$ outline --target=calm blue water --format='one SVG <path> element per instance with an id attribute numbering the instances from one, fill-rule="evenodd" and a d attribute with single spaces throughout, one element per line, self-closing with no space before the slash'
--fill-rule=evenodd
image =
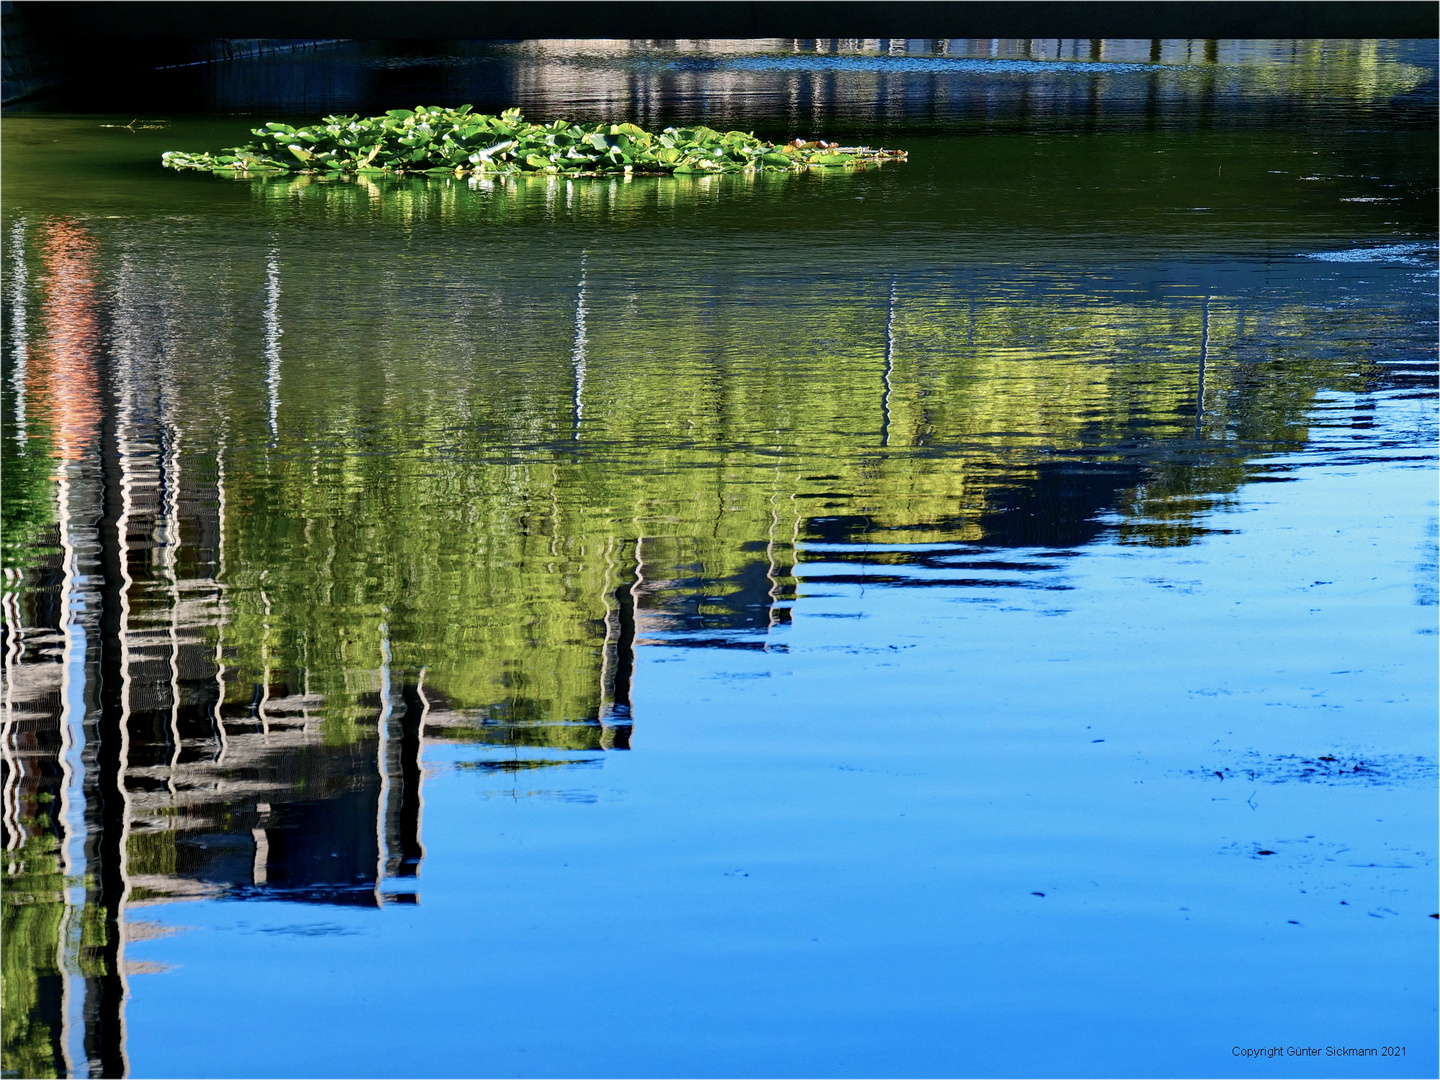
<path id="1" fill-rule="evenodd" d="M 380 1070 L 400 1075 L 1256 1075 L 1232 1046 L 1407 1044 L 1408 1062 L 1364 1062 L 1377 1075 L 1420 1075 L 1433 1049 L 1433 698 L 1433 476 L 1428 457 L 1349 436 L 1355 398 L 1334 395 L 1314 408 L 1310 446 L 1267 462 L 1295 482 L 1245 486 L 1216 523 L 1229 530 L 1176 553 L 1098 541 L 1081 552 L 1013 549 L 976 585 L 946 584 L 974 551 L 936 545 L 900 585 L 827 584 L 876 549 L 823 544 L 802 552 L 802 591 L 782 652 L 647 647 L 637 653 L 635 750 L 596 769 L 499 777 L 464 768 L 476 751 L 449 745 L 426 754 L 423 903 L 380 910 L 209 902 L 169 905 L 149 916 L 179 933 L 128 950 L 175 970 L 138 980 L 128 1014 L 131 1065 L 139 1075 L 366 1075 Z M 1423 434 L 1432 406 L 1398 394 L 1372 399 L 1377 432 Z M 1306 778 L 1295 756 L 1375 761 L 1376 777 Z M 1039 591 L 1004 588 L 1005 563 L 1045 563 Z M 1357 1076 L 1355 1060 L 1305 1061 L 1318 1075 Z M 202 1034 L 204 1049 L 172 1035 L 177 1028 Z"/>

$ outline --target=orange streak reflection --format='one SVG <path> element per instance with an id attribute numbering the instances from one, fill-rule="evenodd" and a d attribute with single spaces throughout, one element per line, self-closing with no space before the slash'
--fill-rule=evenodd
<path id="1" fill-rule="evenodd" d="M 101 414 L 97 368 L 100 339 L 98 304 L 96 241 L 76 223 L 63 219 L 47 223 L 40 240 L 43 297 L 40 318 L 43 335 L 32 354 L 36 411 L 44 414 L 51 425 L 51 454 L 63 460 L 80 460 L 95 441 Z"/>

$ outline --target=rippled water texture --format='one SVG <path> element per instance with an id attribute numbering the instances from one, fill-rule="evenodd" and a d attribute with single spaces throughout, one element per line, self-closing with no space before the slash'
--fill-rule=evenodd
<path id="1" fill-rule="evenodd" d="M 1436 1071 L 1435 43 L 725 43 L 713 46 L 525 43 L 406 57 L 361 46 L 158 75 L 207 112 L 128 111 L 121 115 L 19 113 L 4 120 L 5 1075 L 282 1076 L 1416 1076 Z M 855 174 L 490 183 L 239 181 L 162 172 L 159 151 L 234 145 L 254 117 L 463 102 L 646 123 L 699 118 L 770 137 L 858 136 L 911 151 L 909 161 Z M 1321 1047 L 1318 1058 L 1254 1062 L 1244 1049 Z M 1326 1056 L 1324 1047 L 1375 1048 L 1374 1059 Z"/>

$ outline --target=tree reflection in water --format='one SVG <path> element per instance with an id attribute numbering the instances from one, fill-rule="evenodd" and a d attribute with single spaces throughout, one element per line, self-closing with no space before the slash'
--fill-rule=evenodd
<path id="1" fill-rule="evenodd" d="M 1317 393 L 1395 385 L 1384 347 L 1410 319 L 1408 297 L 1378 291 L 1345 308 L 1303 259 L 1273 256 L 1273 235 L 1235 259 L 1187 258 L 1200 227 L 1172 224 L 1175 186 L 1124 216 L 1130 234 L 1047 241 L 1042 227 L 948 206 L 925 207 L 951 231 L 927 235 L 903 189 L 860 188 L 849 178 L 732 177 L 583 183 L 222 181 L 205 178 L 223 215 L 114 219 L 31 215 L 11 227 L 7 390 L 4 781 L 6 1068 L 23 1075 L 123 1074 L 129 940 L 149 906 L 204 896 L 379 907 L 423 898 L 426 745 L 467 743 L 488 783 L 516 797 L 547 794 L 553 777 L 631 748 L 640 646 L 783 650 L 793 606 L 827 584 L 1060 589 L 1063 559 L 1105 536 L 1136 545 L 1185 546 L 1216 528 L 1214 511 L 1265 470 L 1254 458 L 1304 447 Z M 899 217 L 850 226 L 854 191 L 900 207 Z M 965 228 L 1014 239 L 1004 263 L 964 245 Z M 712 87 L 740 76 L 722 65 L 663 75 Z M 1168 247 L 1158 266 L 1105 253 L 1152 242 Z M 1094 167 L 1137 168 L 1153 149 L 1136 145 Z M 564 81 L 540 65 L 530 97 Z M 1328 238 L 1334 221 L 1284 224 Z M 1023 213 L 1043 223 L 1048 208 L 1039 194 Z M 802 98 L 810 74 L 786 73 Z"/>

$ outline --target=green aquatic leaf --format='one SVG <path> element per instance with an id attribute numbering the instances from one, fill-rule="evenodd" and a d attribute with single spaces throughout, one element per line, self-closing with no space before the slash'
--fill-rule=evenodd
<path id="1" fill-rule="evenodd" d="M 797 142 L 780 148 L 741 131 L 720 132 L 705 126 L 668 128 L 656 135 L 632 123 L 582 125 L 561 119 L 544 124 L 528 123 L 517 108 L 496 115 L 474 114 L 468 105 L 453 109 L 419 106 L 368 118 L 335 115 L 299 129 L 273 122 L 251 130 L 257 141 L 211 154 L 168 151 L 161 156 L 166 168 L 220 171 L 324 172 L 328 176 L 375 172 L 503 175 L 525 170 L 572 175 L 654 174 L 753 171 L 797 171 L 805 165 L 836 167 L 905 159 L 903 152 L 860 148 L 837 152 L 834 144 Z"/>

